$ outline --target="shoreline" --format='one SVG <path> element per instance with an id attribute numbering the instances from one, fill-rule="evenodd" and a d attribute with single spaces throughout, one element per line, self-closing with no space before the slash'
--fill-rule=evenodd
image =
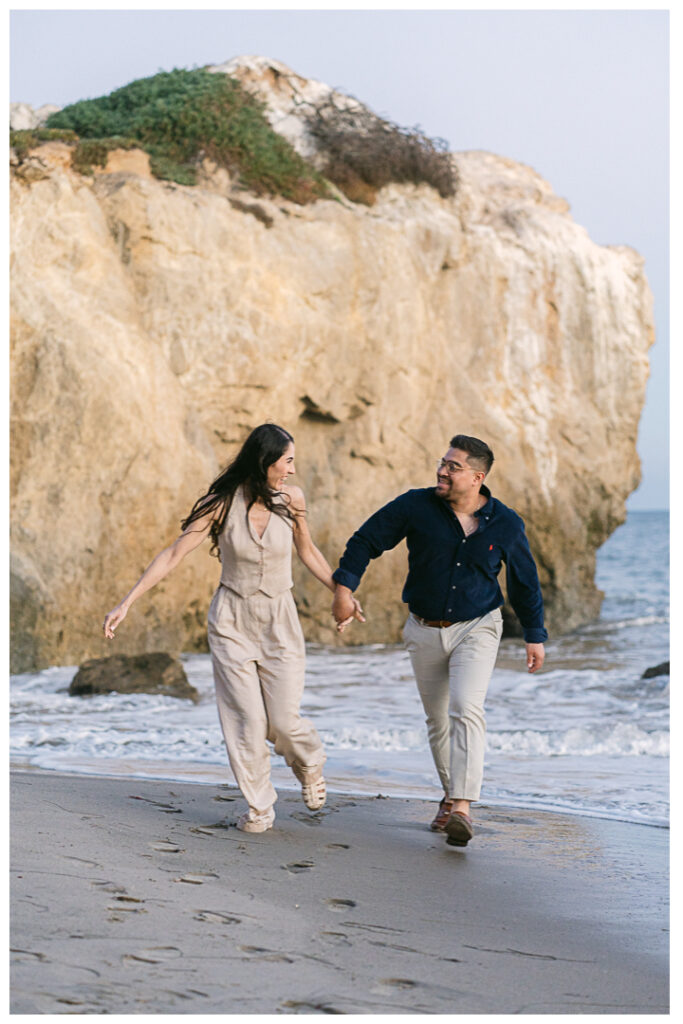
<path id="1" fill-rule="evenodd" d="M 10 762 L 10 772 L 43 773 L 49 775 L 62 775 L 78 777 L 99 778 L 106 780 L 134 780 L 183 785 L 220 786 L 225 784 L 225 777 L 230 774 L 228 766 L 216 766 L 216 779 L 202 778 L 191 778 L 189 774 L 178 776 L 166 774 L 138 773 L 134 771 L 118 772 L 105 772 L 97 768 L 90 770 L 78 770 L 60 767 L 52 768 L 29 764 Z M 617 822 L 627 825 L 636 825 L 670 831 L 670 821 L 661 819 L 647 821 L 615 813 L 610 814 L 602 809 L 567 807 L 554 804 L 521 800 L 517 801 L 488 798 L 475 803 L 473 808 L 486 807 L 493 810 L 526 811 L 543 814 L 548 813 L 608 822 Z M 418 793 L 398 792 L 378 793 L 346 787 L 337 789 L 328 777 L 327 782 L 328 794 L 341 797 L 394 799 L 430 802 L 435 796 L 428 797 Z M 274 776 L 274 784 L 277 791 L 285 793 L 298 793 L 300 789 L 288 773 L 285 781 Z M 438 791 L 435 784 L 434 795 Z"/>
<path id="2" fill-rule="evenodd" d="M 255 836 L 239 832 L 231 825 L 246 805 L 234 785 L 89 775 L 34 769 L 12 771 L 12 1013 L 668 1013 L 668 838 L 665 829 L 565 813 L 476 804 L 475 838 L 466 849 L 453 848 L 427 829 L 436 801 L 333 793 L 322 812 L 307 812 L 296 791 L 280 789 L 274 829 Z"/>

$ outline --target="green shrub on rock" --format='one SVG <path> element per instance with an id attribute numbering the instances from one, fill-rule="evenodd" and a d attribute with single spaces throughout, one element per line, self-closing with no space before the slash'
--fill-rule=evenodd
<path id="1" fill-rule="evenodd" d="M 45 128 L 11 134 L 11 143 L 19 160 L 39 142 L 56 138 L 75 144 L 72 165 L 79 173 L 90 174 L 94 166 L 105 166 L 110 149 L 139 146 L 149 154 L 151 171 L 156 177 L 186 185 L 196 184 L 198 167 L 205 157 L 239 177 L 240 183 L 254 193 L 277 195 L 301 204 L 323 197 L 334 198 L 333 183 L 352 201 L 372 205 L 379 189 L 392 182 L 428 183 L 444 198 L 455 195 L 458 175 L 444 140 L 428 138 L 419 128 L 403 128 L 376 115 L 359 103 L 341 104 L 333 98 L 300 112 L 325 161 L 322 175 L 297 153 L 290 143 L 272 129 L 265 115 L 265 104 L 249 93 L 234 77 L 201 69 L 176 69 L 132 82 L 106 96 L 77 102 L 49 116 Z"/>
<path id="2" fill-rule="evenodd" d="M 105 141 L 120 136 L 134 141 L 149 153 L 152 171 L 159 177 L 187 184 L 195 184 L 197 163 L 206 156 L 217 164 L 238 172 L 244 185 L 255 192 L 277 194 L 296 202 L 305 203 L 328 193 L 324 181 L 267 122 L 263 105 L 242 88 L 240 83 L 226 75 L 197 70 L 175 70 L 132 82 L 104 97 L 80 101 L 50 116 L 48 126 L 53 129 L 70 129 L 82 139 Z"/>
<path id="3" fill-rule="evenodd" d="M 63 141 L 69 143 L 76 141 L 77 137 L 75 131 L 68 129 L 56 129 L 37 128 L 33 129 L 10 130 L 10 145 L 16 152 L 19 158 L 23 159 L 29 151 L 44 142 L 53 141 Z"/>
<path id="4" fill-rule="evenodd" d="M 108 153 L 114 149 L 129 149 L 138 147 L 139 143 L 133 139 L 117 137 L 97 139 L 79 139 L 72 158 L 72 168 L 82 174 L 92 174 L 94 166 L 104 167 L 107 162 Z"/>

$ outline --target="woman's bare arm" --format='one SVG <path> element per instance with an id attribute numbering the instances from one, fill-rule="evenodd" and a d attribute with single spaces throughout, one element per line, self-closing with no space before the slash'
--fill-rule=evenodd
<path id="1" fill-rule="evenodd" d="M 210 514 L 196 521 L 176 539 L 174 543 L 161 551 L 153 560 L 133 587 L 117 606 L 105 616 L 103 627 L 105 638 L 114 639 L 115 629 L 125 617 L 134 601 L 161 581 L 181 562 L 184 557 L 201 544 L 208 535 L 214 515 Z"/>
<path id="2" fill-rule="evenodd" d="M 291 509 L 295 516 L 294 531 L 293 537 L 298 556 L 309 571 L 314 576 L 334 593 L 337 585 L 332 578 L 332 569 L 322 553 L 313 542 L 306 519 L 306 508 L 304 495 L 300 488 L 294 486 L 290 486 L 285 488 L 291 499 Z M 365 621 L 360 604 L 354 597 L 354 611 L 352 616 L 337 625 L 342 627 L 355 618 L 363 622 Z"/>

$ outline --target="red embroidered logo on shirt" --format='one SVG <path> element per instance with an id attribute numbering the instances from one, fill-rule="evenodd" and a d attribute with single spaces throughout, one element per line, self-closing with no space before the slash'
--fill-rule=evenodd
<path id="1" fill-rule="evenodd" d="M 489 547 L 489 551 L 492 551 L 493 549 L 493 545 L 490 545 Z"/>

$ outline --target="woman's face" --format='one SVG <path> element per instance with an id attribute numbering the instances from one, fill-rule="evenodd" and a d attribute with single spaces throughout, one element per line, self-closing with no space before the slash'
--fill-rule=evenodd
<path id="1" fill-rule="evenodd" d="M 295 447 L 291 441 L 282 456 L 267 469 L 267 482 L 270 489 L 276 491 L 280 491 L 287 480 L 288 476 L 295 473 L 294 458 Z"/>

